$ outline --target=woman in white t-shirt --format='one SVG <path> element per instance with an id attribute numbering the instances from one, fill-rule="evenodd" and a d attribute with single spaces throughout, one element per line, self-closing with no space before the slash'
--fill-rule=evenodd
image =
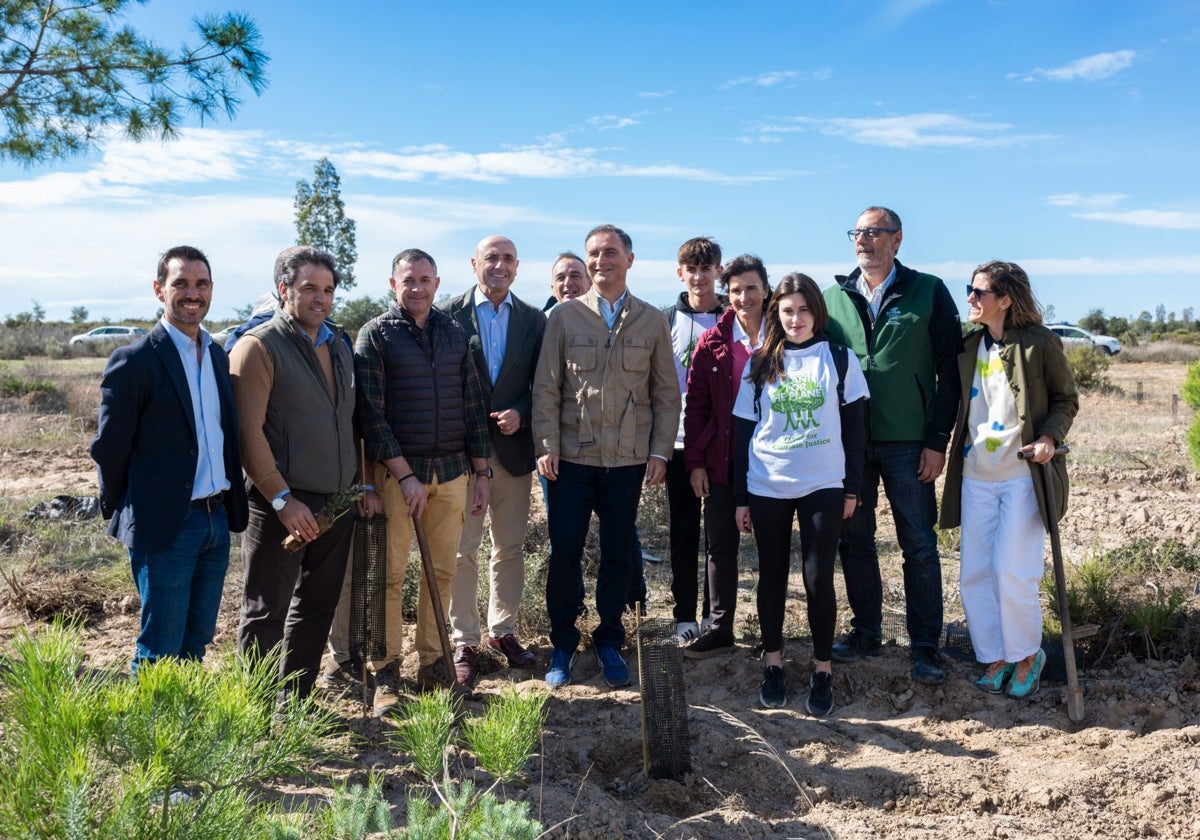
<path id="1" fill-rule="evenodd" d="M 843 519 L 850 517 L 857 505 L 864 464 L 867 387 L 858 359 L 845 347 L 831 345 L 824 331 L 829 319 L 824 299 L 812 278 L 796 273 L 783 277 L 767 309 L 765 342 L 748 363 L 733 411 L 737 419 L 734 474 L 735 518 L 742 533 L 755 532 L 759 555 L 758 611 L 766 662 L 759 696 L 763 707 L 778 708 L 788 703 L 782 660 L 782 631 L 787 592 L 793 518 L 799 521 L 803 575 L 815 663 L 806 707 L 815 717 L 829 714 L 833 701 L 831 664 L 836 608 L 833 578 L 835 553 Z"/>
<path id="2" fill-rule="evenodd" d="M 1042 317 L 1025 271 L 1015 263 L 991 261 L 977 268 L 967 289 L 970 328 L 966 329 L 959 365 L 963 393 L 948 459 L 940 519 L 942 529 L 961 525 L 960 592 L 976 657 L 986 670 L 975 685 L 987 692 L 1027 699 L 1037 693 L 1046 656 L 1042 648 L 1042 614 L 1038 587 L 1044 571 L 1044 541 L 1050 519 L 1042 481 L 1033 479 L 1039 468 L 1055 471 L 1056 513 L 1060 518 L 1066 509 L 1067 479 L 1064 456 L 1055 456 L 1056 447 L 1063 442 L 1078 409 L 1077 390 L 1059 338 L 1042 324 Z"/>

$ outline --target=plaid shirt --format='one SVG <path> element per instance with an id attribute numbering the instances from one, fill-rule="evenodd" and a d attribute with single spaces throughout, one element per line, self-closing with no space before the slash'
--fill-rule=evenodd
<path id="1" fill-rule="evenodd" d="M 464 403 L 467 431 L 467 450 L 443 456 L 405 455 L 402 442 L 397 440 L 385 414 L 386 376 L 384 357 L 381 346 L 382 338 L 374 320 L 365 325 L 359 333 L 356 349 L 356 372 L 360 418 L 368 457 L 380 461 L 403 456 L 418 479 L 425 484 L 447 482 L 472 469 L 470 458 L 489 459 L 491 453 L 486 410 L 482 388 L 469 349 L 463 354 L 462 365 Z M 426 328 L 436 319 L 449 317 L 435 310 L 430 310 Z M 407 320 L 407 314 L 401 310 L 411 332 L 421 332 Z"/>

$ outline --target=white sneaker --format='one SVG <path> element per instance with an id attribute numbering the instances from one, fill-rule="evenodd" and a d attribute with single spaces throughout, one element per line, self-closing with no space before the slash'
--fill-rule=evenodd
<path id="1" fill-rule="evenodd" d="M 710 631 L 711 631 L 714 625 L 710 616 L 704 616 L 701 621 L 700 626 L 701 635 Z"/>
<path id="2" fill-rule="evenodd" d="M 679 644 L 684 645 L 689 644 L 699 638 L 700 634 L 700 630 L 699 625 L 695 622 L 676 622 L 676 637 Z"/>

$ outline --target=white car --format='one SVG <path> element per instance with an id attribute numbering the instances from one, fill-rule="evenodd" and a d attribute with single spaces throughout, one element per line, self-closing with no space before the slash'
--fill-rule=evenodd
<path id="1" fill-rule="evenodd" d="M 116 325 L 98 327 L 84 334 L 73 336 L 69 341 L 69 345 L 75 345 L 99 343 L 127 344 L 146 334 L 147 330 L 141 327 Z"/>
<path id="2" fill-rule="evenodd" d="M 1093 333 L 1079 326 L 1063 324 L 1051 324 L 1047 327 L 1060 337 L 1065 348 L 1069 348 L 1073 346 L 1088 346 L 1105 355 L 1114 355 L 1120 352 L 1121 346 L 1119 340 L 1114 337 Z"/>

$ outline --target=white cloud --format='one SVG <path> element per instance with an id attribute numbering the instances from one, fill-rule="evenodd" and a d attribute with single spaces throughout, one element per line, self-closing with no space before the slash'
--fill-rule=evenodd
<path id="1" fill-rule="evenodd" d="M 1085 81 L 1090 82 L 1106 79 L 1131 66 L 1137 54 L 1132 50 L 1119 50 L 1117 51 L 1100 53 L 1082 58 L 1054 68 L 1037 68 L 1024 73 L 1008 73 L 1006 78 L 1030 82 L 1041 80 L 1068 81 Z"/>
<path id="2" fill-rule="evenodd" d="M 667 90 L 655 91 L 642 91 L 637 94 L 639 98 L 658 99 L 673 96 L 676 92 L 672 89 L 665 89 Z"/>
<path id="3" fill-rule="evenodd" d="M 1115 209 L 1127 196 L 1120 194 L 1102 194 L 1086 195 L 1070 193 L 1049 196 L 1044 199 L 1048 205 L 1076 208 L 1070 215 L 1082 219 L 1166 230 L 1200 230 L 1200 212 L 1150 209 L 1120 210 Z"/>
<path id="4" fill-rule="evenodd" d="M 666 178 L 706 182 L 735 184 L 777 179 L 782 176 L 771 174 L 747 175 L 730 175 L 707 169 L 670 164 L 620 164 L 600 158 L 600 150 L 591 148 L 566 148 L 548 144 L 517 147 L 505 151 L 472 153 L 441 146 L 392 152 L 372 151 L 351 151 L 339 156 L 338 165 L 345 174 L 362 175 L 388 180 L 419 181 L 429 177 L 445 180 L 463 180 L 493 183 L 502 183 L 514 178 L 544 179 L 605 176 Z"/>
<path id="5" fill-rule="evenodd" d="M 29 179 L 0 182 L 0 206 L 43 207 L 76 203 L 92 199 L 102 199 L 119 203 L 154 201 L 164 188 L 217 181 L 232 182 L 263 162 L 265 137 L 263 133 L 194 129 L 182 131 L 175 141 L 135 143 L 117 137 L 103 145 L 99 161 L 88 170 L 77 172 L 52 172 Z"/>
<path id="6" fill-rule="evenodd" d="M 1003 259 L 1012 259 L 1029 272 L 1036 291 L 1038 277 L 1073 277 L 1086 278 L 1096 276 L 1142 277 L 1200 275 L 1200 254 L 1179 254 L 1181 255 L 1138 257 L 1031 257 L 1018 255 Z M 917 267 L 944 279 L 947 283 L 969 277 L 979 263 L 962 261 L 922 262 Z M 846 267 L 841 267 L 838 273 L 844 273 Z"/>
<path id="7" fill-rule="evenodd" d="M 1071 215 L 1087 220 L 1107 222 L 1166 230 L 1200 230 L 1200 212 L 1164 211 L 1148 209 L 1114 212 L 1093 212 L 1075 213 Z"/>
<path id="8" fill-rule="evenodd" d="M 1009 134 L 1013 126 L 1007 123 L 978 121 L 943 113 L 922 113 L 890 117 L 852 118 L 820 118 L 796 117 L 754 127 L 749 136 L 764 142 L 777 135 L 813 130 L 828 136 L 839 137 L 856 143 L 897 148 L 1006 148 L 1052 139 L 1051 135 Z"/>
<path id="9" fill-rule="evenodd" d="M 831 69 L 824 68 L 812 71 L 785 70 L 781 71 L 771 71 L 754 76 L 745 76 L 727 81 L 718 86 L 718 90 L 725 90 L 744 85 L 753 85 L 761 87 L 772 87 L 782 85 L 790 87 L 798 83 L 812 81 L 823 81 L 829 79 L 833 74 Z"/>
<path id="10" fill-rule="evenodd" d="M 1087 195 L 1075 193 L 1049 195 L 1043 200 L 1050 206 L 1075 207 L 1097 210 L 1111 208 L 1127 197 L 1122 194 L 1097 194 Z"/>
<path id="11" fill-rule="evenodd" d="M 622 129 L 634 125 L 638 125 L 640 121 L 635 116 L 621 117 L 614 115 L 603 115 L 591 117 L 586 120 L 588 124 L 602 130 Z"/>

